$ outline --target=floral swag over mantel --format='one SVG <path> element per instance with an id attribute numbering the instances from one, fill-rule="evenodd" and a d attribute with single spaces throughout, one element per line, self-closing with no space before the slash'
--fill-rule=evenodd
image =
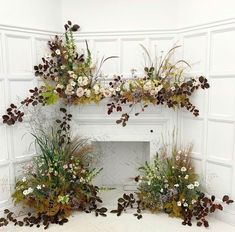
<path id="1" fill-rule="evenodd" d="M 147 49 L 141 45 L 145 52 L 147 57 L 144 77 L 137 77 L 135 76 L 131 79 L 124 79 L 120 76 L 114 76 L 113 80 L 108 84 L 104 84 L 101 69 L 102 65 L 107 61 L 118 57 L 114 56 L 102 58 L 98 65 L 92 62 L 92 56 L 86 41 L 86 54 L 79 54 L 77 51 L 74 38 L 74 32 L 78 31 L 80 27 L 69 20 L 65 26 L 65 32 L 61 36 L 56 35 L 53 40 L 48 42 L 50 52 L 47 56 L 42 58 L 42 62 L 38 65 L 34 66 L 35 75 L 40 77 L 44 84 L 29 90 L 30 94 L 27 98 L 22 101 L 20 106 L 16 106 L 15 104 L 11 104 L 3 118 L 3 123 L 10 125 L 23 121 L 24 112 L 22 111 L 23 106 L 50 105 L 54 104 L 61 99 L 67 105 L 79 105 L 93 103 L 98 103 L 104 99 L 108 99 L 107 112 L 109 115 L 115 111 L 121 112 L 124 104 L 129 104 L 130 108 L 129 112 L 124 112 L 116 122 L 125 126 L 129 118 L 129 114 L 136 104 L 140 104 L 141 108 L 140 112 L 135 114 L 136 116 L 143 111 L 149 104 L 166 106 L 170 108 L 185 108 L 197 117 L 200 111 L 191 103 L 190 98 L 193 92 L 199 89 L 208 89 L 209 85 L 206 78 L 202 76 L 198 78 L 186 78 L 185 69 L 189 64 L 183 60 L 179 60 L 173 63 L 172 58 L 175 51 L 179 46 L 173 47 L 164 57 L 160 57 L 158 60 L 152 61 Z"/>

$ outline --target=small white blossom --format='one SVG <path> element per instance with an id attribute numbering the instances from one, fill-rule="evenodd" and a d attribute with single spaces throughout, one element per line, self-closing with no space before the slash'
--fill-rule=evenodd
<path id="1" fill-rule="evenodd" d="M 72 85 L 70 84 L 69 83 L 66 87 L 65 94 L 70 96 L 71 95 L 75 94 L 74 93 L 74 91 L 72 90 L 74 90 Z"/>
<path id="2" fill-rule="evenodd" d="M 76 87 L 76 82 L 72 80 L 70 81 L 70 85 L 74 87 L 75 85 Z"/>
<path id="3" fill-rule="evenodd" d="M 86 89 L 85 91 L 85 95 L 86 97 L 90 97 L 91 93 L 91 90 L 90 89 Z"/>
<path id="4" fill-rule="evenodd" d="M 66 164 L 62 166 L 64 167 L 62 168 L 67 169 L 68 167 L 68 165 Z"/>
<path id="5" fill-rule="evenodd" d="M 164 190 L 163 189 L 162 187 L 160 190 L 160 191 L 162 194 Z"/>
<path id="6" fill-rule="evenodd" d="M 37 187 L 35 187 L 39 190 L 41 190 L 41 185 L 37 185 Z"/>
<path id="7" fill-rule="evenodd" d="M 194 185 L 193 184 L 189 184 L 188 186 L 187 184 L 187 188 L 191 190 L 194 189 Z"/>
<path id="8" fill-rule="evenodd" d="M 179 202 L 178 200 L 177 205 L 178 206 L 180 207 L 182 205 L 180 200 Z"/>
<path id="9" fill-rule="evenodd" d="M 195 187 L 199 187 L 199 185 L 200 185 L 198 181 L 195 181 L 194 184 Z"/>
<path id="10" fill-rule="evenodd" d="M 84 94 L 84 89 L 80 87 L 79 87 L 76 92 L 76 93 L 78 97 L 82 97 Z"/>
<path id="11" fill-rule="evenodd" d="M 23 177 L 22 180 L 22 182 L 26 182 L 27 178 L 26 180 L 26 177 Z"/>
<path id="12" fill-rule="evenodd" d="M 187 171 L 186 167 L 182 167 L 181 170 L 181 172 L 183 172 Z"/>
<path id="13" fill-rule="evenodd" d="M 54 52 L 58 55 L 62 54 L 61 53 L 59 49 L 58 49 Z"/>
<path id="14" fill-rule="evenodd" d="M 178 154 L 176 157 L 176 161 L 177 161 L 181 158 L 180 157 Z"/>
<path id="15" fill-rule="evenodd" d="M 187 180 L 189 177 L 189 175 L 186 175 L 184 178 Z"/>
<path id="16" fill-rule="evenodd" d="M 24 190 L 23 193 L 23 195 L 26 195 L 24 196 L 28 195 L 28 191 L 26 190 Z"/>
<path id="17" fill-rule="evenodd" d="M 110 90 L 109 89 L 105 89 L 103 92 L 104 97 L 108 97 L 107 98 L 112 96 L 112 94 Z"/>
<path id="18" fill-rule="evenodd" d="M 179 187 L 179 184 L 176 184 L 173 186 L 178 187 Z"/>
<path id="19" fill-rule="evenodd" d="M 64 88 L 64 85 L 61 84 L 57 84 L 56 89 L 59 89 L 57 88 L 62 89 Z"/>
<path id="20" fill-rule="evenodd" d="M 190 202 L 192 202 L 192 204 L 194 204 L 198 201 L 194 199 Z"/>
<path id="21" fill-rule="evenodd" d="M 184 207 L 188 207 L 188 203 L 185 202 L 183 205 Z"/>
<path id="22" fill-rule="evenodd" d="M 95 94 L 99 94 L 100 92 L 100 86 L 97 84 L 96 83 L 93 87 L 93 89 L 95 93 Z"/>

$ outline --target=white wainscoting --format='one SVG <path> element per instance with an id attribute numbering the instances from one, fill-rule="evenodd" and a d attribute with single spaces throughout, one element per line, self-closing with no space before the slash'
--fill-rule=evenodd
<path id="1" fill-rule="evenodd" d="M 235 156 L 234 152 L 235 136 L 235 70 L 234 66 L 235 60 L 235 22 L 221 25 L 214 25 L 209 27 L 192 29 L 183 31 L 181 35 L 183 43 L 183 51 L 182 58 L 189 60 L 195 64 L 189 73 L 193 75 L 197 74 L 204 75 L 208 78 L 211 86 L 208 91 L 202 91 L 195 96 L 193 100 L 200 110 L 200 116 L 195 118 L 185 112 L 180 114 L 180 119 L 181 137 L 182 141 L 190 141 L 194 143 L 194 159 L 197 164 L 198 170 L 203 176 L 204 183 L 207 187 L 209 193 L 214 194 L 220 199 L 225 193 L 235 199 Z M 235 207 L 231 205 L 221 217 L 222 219 L 234 224 L 235 214 Z"/>
<path id="2" fill-rule="evenodd" d="M 166 135 L 178 124 L 183 142 L 193 142 L 195 146 L 193 156 L 198 172 L 202 174 L 209 188 L 209 192 L 214 192 L 219 198 L 224 194 L 228 194 L 235 198 L 235 166 L 234 162 L 235 118 L 235 72 L 233 63 L 235 51 L 234 39 L 235 35 L 235 21 L 217 23 L 196 27 L 171 31 L 151 31 L 88 33 L 81 33 L 76 36 L 76 41 L 80 49 L 85 49 L 84 39 L 88 39 L 90 50 L 95 51 L 94 58 L 100 59 L 104 56 L 116 55 L 120 58 L 107 62 L 103 68 L 103 73 L 110 77 L 114 74 L 124 74 L 126 78 L 131 76 L 130 68 L 138 69 L 136 75 L 141 75 L 144 65 L 142 56 L 143 51 L 139 45 L 141 43 L 147 47 L 152 55 L 169 49 L 177 40 L 184 45 L 177 56 L 187 59 L 193 66 L 192 70 L 187 71 L 192 75 L 204 75 L 210 80 L 211 88 L 207 91 L 202 91 L 196 94 L 193 100 L 200 110 L 200 116 L 196 118 L 187 112 L 183 112 L 178 115 L 172 111 L 164 108 L 155 108 L 151 107 L 143 114 L 137 117 L 134 116 L 125 129 L 114 124 L 118 114 L 107 116 L 105 102 L 97 106 L 92 105 L 74 108 L 74 128 L 83 135 L 100 137 L 112 134 L 118 136 L 111 141 L 121 141 L 120 136 L 132 136 L 132 141 L 138 141 L 138 133 L 142 133 L 147 137 L 157 135 L 156 141 L 161 134 Z M 28 89 L 37 84 L 37 79 L 33 76 L 32 69 L 33 65 L 39 62 L 41 57 L 46 53 L 46 42 L 53 33 L 14 28 L 0 27 L 0 110 L 1 116 L 10 102 L 16 102 L 27 94 Z M 19 124 L 13 127 L 7 127 L 0 122 L 0 210 L 11 205 L 10 193 L 13 189 L 15 178 L 19 173 L 20 167 L 31 158 L 34 153 L 33 147 L 29 147 L 31 139 L 27 134 L 27 123 Z M 227 208 L 222 219 L 231 223 L 234 222 L 235 206 Z M 157 128 L 153 134 L 148 132 L 153 128 Z M 144 129 L 136 131 L 137 125 Z"/>

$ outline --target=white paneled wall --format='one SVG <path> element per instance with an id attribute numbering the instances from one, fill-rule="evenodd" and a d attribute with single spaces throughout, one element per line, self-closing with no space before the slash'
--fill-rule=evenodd
<path id="1" fill-rule="evenodd" d="M 131 76 L 131 68 L 137 69 L 137 74 L 141 74 L 144 66 L 143 51 L 139 45 L 141 43 L 149 49 L 152 55 L 158 54 L 169 49 L 178 41 L 184 45 L 181 56 L 192 64 L 192 70 L 187 70 L 190 75 L 204 75 L 209 79 L 211 87 L 209 90 L 196 93 L 193 100 L 200 110 L 200 116 L 196 118 L 187 112 L 180 113 L 178 122 L 183 142 L 194 142 L 194 159 L 198 172 L 203 174 L 205 181 L 208 185 L 209 191 L 220 197 L 224 194 L 228 194 L 235 198 L 235 166 L 234 162 L 235 122 L 235 71 L 233 63 L 235 59 L 235 22 L 224 22 L 204 25 L 200 27 L 192 27 L 184 30 L 116 32 L 79 33 L 76 37 L 76 41 L 80 49 L 85 49 L 84 39 L 88 40 L 91 49 L 94 53 L 94 58 L 98 60 L 104 56 L 117 55 L 118 59 L 108 61 L 103 68 L 103 73 L 110 77 L 114 74 L 123 74 L 127 77 Z M 37 81 L 32 72 L 33 65 L 39 62 L 41 57 L 47 52 L 46 42 L 53 33 L 27 29 L 2 27 L 0 31 L 0 112 L 2 116 L 7 105 L 13 101 L 17 103 L 22 97 L 26 96 L 29 88 L 36 85 Z M 10 205 L 10 192 L 12 191 L 15 178 L 24 162 L 28 161 L 34 153 L 33 146 L 29 147 L 32 140 L 26 133 L 28 131 L 27 123 L 19 124 L 10 128 L 0 123 L 0 209 Z M 113 133 L 117 126 L 114 122 L 117 114 L 107 117 L 105 103 L 98 106 L 93 105 L 76 108 L 76 126 L 80 126 L 85 132 L 89 126 L 97 132 L 102 127 Z M 128 133 L 138 125 L 145 121 L 146 137 L 148 131 L 153 125 L 159 128 L 158 134 L 170 131 L 175 124 L 175 115 L 170 111 L 164 108 L 149 108 L 144 114 L 137 118 L 132 119 Z M 231 207 L 227 210 L 230 216 L 229 221 L 234 220 L 235 207 Z M 121 129 L 117 128 L 118 133 L 121 133 Z M 102 125 L 98 129 L 97 125 Z"/>
<path id="2" fill-rule="evenodd" d="M 182 113 L 180 117 L 180 124 L 182 141 L 190 141 L 194 143 L 194 158 L 198 165 L 200 171 L 203 175 L 204 179 L 204 183 L 207 187 L 209 193 L 214 194 L 220 199 L 225 193 L 235 198 L 235 156 L 234 152 L 235 136 L 235 71 L 234 67 L 235 57 L 235 23 L 231 23 L 220 25 L 216 24 L 182 32 L 182 40 L 184 45 L 183 58 L 191 60 L 191 63 L 195 63 L 191 72 L 192 75 L 196 74 L 205 75 L 209 80 L 211 86 L 209 90 L 196 95 L 193 101 L 199 106 L 200 114 L 199 118 L 194 118 L 187 113 Z M 230 212 L 230 216 L 223 219 L 234 223 L 235 214 L 234 205 L 225 211 Z"/>
<path id="3" fill-rule="evenodd" d="M 33 66 L 41 55 L 44 54 L 43 49 L 46 45 L 46 38 L 48 39 L 51 34 L 47 32 L 33 31 L 20 28 L 9 28 L 5 26 L 0 28 L 0 115 L 4 114 L 7 106 L 12 102 L 19 103 L 24 97 L 28 95 L 28 90 L 38 84 L 37 81 L 33 74 Z M 10 194 L 14 188 L 14 184 L 15 178 L 19 173 L 20 168 L 25 162 L 29 161 L 34 153 L 34 146 L 29 146 L 32 144 L 33 140 L 29 133 L 29 125 L 26 123 L 18 124 L 12 127 L 4 126 L 1 119 L 0 126 L 0 210 L 11 204 Z"/>

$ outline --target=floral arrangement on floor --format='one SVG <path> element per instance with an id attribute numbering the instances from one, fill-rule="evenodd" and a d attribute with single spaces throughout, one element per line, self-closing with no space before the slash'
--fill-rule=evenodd
<path id="1" fill-rule="evenodd" d="M 190 157 L 192 148 L 191 146 L 184 149 L 178 149 L 177 145 L 174 145 L 170 152 L 165 145 L 156 156 L 152 164 L 147 163 L 143 166 L 139 168 L 141 174 L 135 178 L 138 183 L 138 189 L 136 193 L 137 198 L 135 198 L 133 194 L 128 195 L 124 193 L 123 197 L 118 199 L 118 205 L 117 209 L 111 211 L 111 213 L 115 213 L 119 216 L 129 207 L 136 207 L 138 211 L 134 214 L 138 219 L 142 218 L 141 212 L 144 210 L 148 210 L 154 213 L 159 212 L 163 212 L 172 217 L 182 218 L 182 224 L 191 226 L 194 218 L 197 222 L 197 226 L 202 226 L 209 227 L 208 219 L 208 215 L 213 213 L 217 210 L 223 210 L 222 204 L 216 202 L 214 195 L 208 197 L 202 190 L 197 174 L 196 174 Z M 234 202 L 226 194 L 221 201 L 228 205 Z"/>
<path id="2" fill-rule="evenodd" d="M 167 53 L 165 57 L 160 57 L 160 60 L 152 61 L 146 48 L 142 46 L 148 58 L 148 65 L 144 68 L 145 76 L 140 78 L 136 77 L 129 80 L 122 79 L 121 76 L 114 76 L 114 80 L 107 86 L 101 83 L 102 78 L 101 66 L 108 60 L 117 57 L 113 56 L 101 59 L 99 66 L 92 61 L 91 52 L 86 41 L 86 54 L 78 54 L 74 38 L 74 33 L 81 27 L 68 21 L 65 25 L 65 33 L 60 36 L 56 35 L 54 40 L 47 42 L 51 53 L 42 58 L 42 63 L 34 66 L 35 76 L 39 76 L 43 80 L 43 85 L 29 90 L 31 95 L 22 101 L 19 107 L 12 103 L 3 117 L 3 123 L 10 125 L 23 121 L 24 113 L 21 109 L 24 106 L 48 105 L 55 104 L 58 100 L 62 100 L 66 105 L 79 104 L 98 103 L 104 98 L 109 99 L 107 114 L 111 114 L 114 110 L 121 112 L 124 104 L 129 104 L 131 111 L 136 104 L 141 104 L 141 111 L 135 114 L 136 116 L 146 108 L 149 104 L 158 105 L 164 105 L 170 108 L 184 108 L 191 112 L 197 117 L 200 111 L 190 102 L 190 96 L 197 90 L 210 88 L 206 78 L 202 76 L 198 78 L 186 78 L 184 73 L 185 65 L 189 66 L 185 60 L 179 60 L 174 63 L 172 57 L 175 51 L 179 46 L 174 47 Z M 129 118 L 130 111 L 122 114 L 117 123 L 125 126 Z"/>
<path id="3" fill-rule="evenodd" d="M 34 136 L 36 145 L 39 149 L 37 155 L 25 171 L 25 175 L 21 179 L 16 182 L 15 191 L 12 195 L 13 200 L 15 204 L 21 204 L 34 211 L 21 220 L 17 220 L 9 210 L 4 210 L 8 217 L 0 219 L 0 226 L 7 225 L 9 221 L 20 226 L 31 226 L 35 225 L 39 228 L 42 223 L 46 230 L 51 222 L 62 225 L 67 222 L 69 217 L 74 210 L 88 212 L 95 211 L 96 216 L 100 215 L 105 216 L 106 208 L 98 208 L 97 204 L 103 202 L 98 195 L 100 189 L 96 186 L 92 185 L 92 180 L 98 175 L 99 171 L 90 167 L 90 162 L 94 147 L 88 143 L 88 139 L 75 138 L 71 139 L 69 131 L 69 122 L 71 119 L 71 115 L 67 113 L 66 109 L 60 108 L 63 115 L 63 120 L 57 120 L 58 128 L 50 126 L 49 131 L 39 130 Z"/>

